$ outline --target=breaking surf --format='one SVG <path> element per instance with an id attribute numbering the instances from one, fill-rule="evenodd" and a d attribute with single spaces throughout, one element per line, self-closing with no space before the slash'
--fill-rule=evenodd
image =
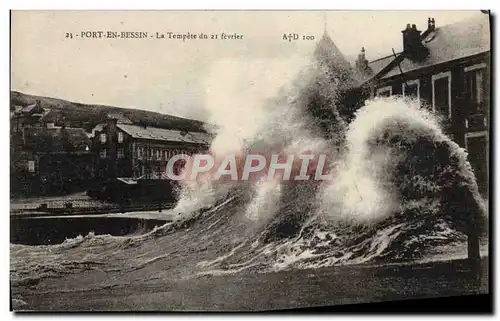
<path id="1" fill-rule="evenodd" d="M 472 213 L 480 213 L 485 220 L 487 213 L 465 150 L 452 141 L 443 131 L 440 118 L 415 101 L 393 98 L 368 101 L 348 120 L 339 110 L 339 91 L 352 80 L 347 70 L 321 63 L 321 59 L 292 77 L 291 84 L 271 91 L 266 84 L 265 95 L 253 92 L 251 102 L 235 90 L 225 90 L 235 95 L 224 98 L 226 103 L 254 107 L 252 118 L 235 126 L 231 118 L 225 117 L 211 147 L 211 153 L 218 154 L 233 152 L 243 154 L 252 149 L 290 153 L 307 151 L 327 154 L 340 165 L 332 168 L 334 181 L 328 184 L 309 182 L 294 184 L 268 180 L 236 182 L 203 180 L 181 185 L 177 207 L 164 213 L 175 220 L 141 235 L 117 237 L 91 234 L 50 246 L 35 246 L 11 245 L 13 279 L 20 282 L 37 278 L 62 276 L 70 273 L 95 269 L 107 271 L 107 277 L 102 279 L 101 286 L 129 278 L 150 279 L 233 273 L 272 272 L 290 269 L 308 269 L 347 264 L 385 264 L 425 260 L 433 250 L 463 244 Z M 243 62 L 240 68 L 249 68 Z M 222 103 L 216 99 L 212 104 Z"/>

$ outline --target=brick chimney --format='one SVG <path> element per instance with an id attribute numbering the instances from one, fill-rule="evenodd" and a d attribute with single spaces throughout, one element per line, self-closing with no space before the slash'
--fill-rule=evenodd
<path id="1" fill-rule="evenodd" d="M 433 31 L 435 30 L 435 20 L 434 18 L 430 18 L 429 16 L 428 21 L 428 30 Z"/>
<path id="2" fill-rule="evenodd" d="M 431 33 L 435 32 L 435 19 L 430 17 L 429 16 L 428 21 L 427 30 L 424 31 L 421 36 L 421 39 L 424 39 L 428 37 Z"/>
<path id="3" fill-rule="evenodd" d="M 406 57 L 412 60 L 418 61 L 426 58 L 428 54 L 428 50 L 422 43 L 421 35 L 421 31 L 417 29 L 415 24 L 407 24 L 406 29 L 402 30 L 403 38 L 403 52 Z"/>

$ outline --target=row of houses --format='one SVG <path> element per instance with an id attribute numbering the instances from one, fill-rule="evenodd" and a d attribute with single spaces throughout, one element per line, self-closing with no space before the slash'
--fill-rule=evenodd
<path id="1" fill-rule="evenodd" d="M 122 115 L 108 113 L 106 121 L 87 131 L 83 128 L 74 128 L 63 126 L 55 126 L 53 122 L 48 121 L 43 117 L 49 112 L 38 103 L 21 108 L 14 106 L 11 116 L 11 192 L 15 195 L 30 195 L 61 194 L 84 190 L 93 185 L 116 177 L 155 179 L 165 178 L 166 163 L 172 156 L 180 153 L 191 154 L 204 151 L 208 148 L 212 137 L 205 132 L 194 132 L 152 127 L 141 124 L 135 124 Z"/>

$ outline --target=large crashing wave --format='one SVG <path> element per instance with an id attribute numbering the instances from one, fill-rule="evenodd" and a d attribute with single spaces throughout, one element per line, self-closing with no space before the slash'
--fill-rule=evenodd
<path id="1" fill-rule="evenodd" d="M 357 112 L 353 122 L 347 125 L 337 112 L 335 102 L 336 88 L 321 65 L 317 65 L 307 74 L 301 75 L 286 94 L 267 102 L 267 115 L 252 136 L 246 137 L 241 147 L 243 151 L 257 147 L 275 152 L 294 152 L 306 150 L 318 153 L 326 153 L 342 165 L 335 168 L 333 184 L 319 185 L 314 183 L 290 184 L 265 181 L 227 184 L 208 180 L 183 189 L 178 208 L 181 221 L 188 217 L 201 234 L 215 225 L 203 219 L 207 210 L 227 201 L 231 203 L 217 208 L 209 217 L 227 223 L 218 230 L 219 237 L 227 237 L 224 230 L 232 224 L 238 225 L 245 238 L 228 252 L 214 260 L 203 262 L 198 266 L 213 271 L 240 271 L 244 269 L 273 270 L 287 268 L 317 267 L 339 264 L 398 262 L 422 258 L 428 249 L 436 246 L 464 241 L 466 228 L 473 212 L 486 214 L 466 152 L 443 133 L 439 118 L 413 101 L 399 98 L 379 99 L 369 102 Z M 311 105 L 318 107 L 330 110 L 329 135 L 324 135 L 324 120 L 311 113 Z"/>
<path id="2" fill-rule="evenodd" d="M 67 242 L 60 246 L 36 247 L 37 256 L 20 254 L 14 269 L 21 279 L 33 271 L 21 261 L 27 258 L 37 266 L 53 268 L 63 258 L 87 267 L 89 262 L 100 265 L 107 264 L 108 272 L 117 271 L 125 278 L 128 274 L 150 266 L 149 272 L 141 271 L 141 277 L 148 273 L 155 276 L 198 273 L 233 273 L 239 271 L 273 271 L 292 268 L 311 268 L 343 264 L 402 262 L 423 258 L 428 250 L 437 246 L 463 242 L 471 213 L 476 212 L 486 213 L 465 151 L 443 133 L 438 117 L 413 102 L 397 98 L 373 100 L 357 111 L 350 125 L 338 113 L 337 84 L 323 64 L 314 64 L 309 68 L 300 72 L 288 86 L 275 91 L 266 88 L 267 95 L 260 96 L 258 90 L 238 100 L 242 85 L 227 89 L 233 82 L 214 80 L 214 85 L 224 83 L 223 93 L 232 93 L 222 102 L 217 98 L 213 105 L 229 107 L 213 115 L 225 121 L 211 147 L 211 152 L 217 155 L 233 152 L 243 156 L 248 149 L 299 154 L 303 151 L 326 154 L 340 165 L 333 168 L 334 180 L 330 185 L 311 182 L 288 184 L 276 181 L 238 182 L 200 181 L 182 186 L 179 201 L 175 209 L 177 220 L 143 235 L 126 237 L 92 236 Z M 238 76 L 259 68 L 242 64 L 244 70 L 235 70 Z M 247 112 L 242 119 L 234 109 L 239 106 Z M 19 253 L 27 251 L 25 246 L 16 245 L 14 251 Z M 230 68 L 218 68 L 224 71 L 236 68 L 233 61 Z M 233 117 L 223 117 L 227 111 L 233 112 Z M 221 97 L 221 91 L 215 89 L 216 97 Z"/>
<path id="3" fill-rule="evenodd" d="M 230 271 L 253 267 L 268 269 L 281 269 L 287 267 L 315 267 L 336 264 L 399 262 L 422 258 L 428 248 L 466 240 L 464 233 L 472 211 L 485 212 L 466 153 L 443 133 L 438 120 L 434 115 L 410 102 L 397 99 L 372 101 L 359 111 L 347 131 L 345 153 L 337 157 L 343 166 L 337 168 L 334 184 L 322 185 L 296 185 L 292 187 L 270 182 L 261 182 L 248 187 L 247 194 L 238 196 L 240 204 L 228 211 L 223 207 L 218 209 L 219 216 L 233 216 L 234 222 L 245 219 L 239 212 L 251 213 L 251 217 L 260 228 L 232 251 L 212 262 L 204 262 L 201 266 Z M 204 221 L 198 228 L 203 229 Z M 216 182 L 212 187 L 217 190 Z"/>

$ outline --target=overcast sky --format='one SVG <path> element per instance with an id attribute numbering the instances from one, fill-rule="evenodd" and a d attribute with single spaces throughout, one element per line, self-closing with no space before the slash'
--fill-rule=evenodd
<path id="1" fill-rule="evenodd" d="M 322 11 L 281 11 L 225 12 L 203 11 L 191 12 L 139 11 L 81 12 L 55 11 L 40 12 L 25 11 L 12 13 L 12 89 L 31 94 L 55 97 L 84 103 L 102 104 L 143 109 L 207 120 L 212 107 L 221 103 L 231 104 L 231 100 L 221 98 L 228 89 L 233 97 L 239 91 L 257 95 L 263 90 L 270 93 L 281 80 L 292 76 L 312 51 L 316 42 L 304 40 L 289 42 L 282 39 L 285 33 L 314 36 L 317 41 L 322 35 L 326 19 L 327 31 L 345 56 L 355 56 L 364 45 L 369 60 L 391 53 L 392 48 L 399 51 L 402 46 L 401 30 L 409 23 L 414 23 L 422 31 L 427 28 L 427 17 L 434 17 L 438 26 L 456 22 L 475 13 L 470 11 Z M 143 31 L 151 35 L 159 32 L 219 34 L 217 40 L 188 40 L 184 42 L 177 40 L 133 39 L 66 39 L 65 32 L 79 34 L 83 31 L 100 31 Z M 239 40 L 222 40 L 219 35 L 223 32 L 227 34 L 236 33 L 244 37 Z"/>

